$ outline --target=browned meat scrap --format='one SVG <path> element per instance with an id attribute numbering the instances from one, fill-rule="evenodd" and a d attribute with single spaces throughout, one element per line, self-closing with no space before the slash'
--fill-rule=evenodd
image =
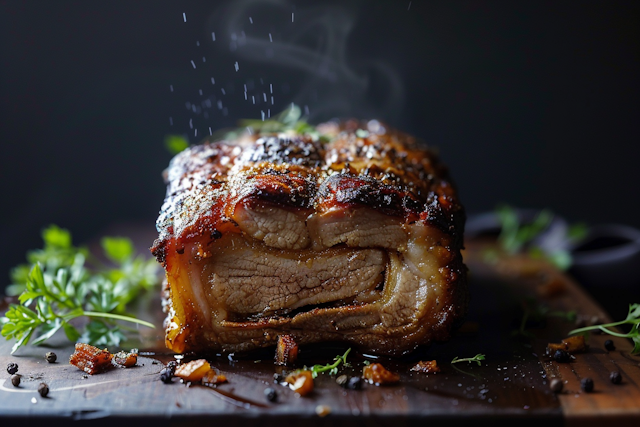
<path id="1" fill-rule="evenodd" d="M 102 350 L 96 347 L 82 343 L 77 343 L 75 346 L 75 351 L 70 357 L 69 363 L 75 366 L 79 369 L 91 375 L 105 371 L 113 367 L 112 360 L 113 355 L 107 350 Z"/>
<path id="2" fill-rule="evenodd" d="M 243 135 L 234 140 L 206 141 L 175 156 L 166 172 L 167 195 L 157 222 L 159 235 L 151 250 L 165 269 L 168 286 L 166 305 L 166 345 L 175 352 L 240 351 L 275 345 L 278 336 L 289 335 L 300 345 L 324 341 L 344 341 L 369 352 L 392 355 L 404 354 L 419 345 L 448 339 L 454 326 L 464 317 L 467 305 L 466 269 L 461 256 L 465 215 L 447 169 L 433 151 L 412 137 L 375 122 L 348 121 L 317 126 L 321 139 L 290 132 L 270 135 Z"/>

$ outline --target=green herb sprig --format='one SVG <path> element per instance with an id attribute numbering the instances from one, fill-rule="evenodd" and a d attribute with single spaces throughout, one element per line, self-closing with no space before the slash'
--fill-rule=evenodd
<path id="1" fill-rule="evenodd" d="M 635 355 L 640 354 L 640 304 L 636 303 L 634 304 L 630 304 L 627 318 L 621 321 L 591 326 L 575 329 L 569 332 L 569 335 L 582 334 L 594 330 L 599 330 L 610 335 L 620 337 L 631 339 L 634 344 L 632 352 Z M 627 333 L 620 333 L 609 329 L 622 325 L 631 325 L 631 330 Z"/>
<path id="2" fill-rule="evenodd" d="M 317 364 L 309 368 L 304 368 L 305 370 L 309 369 L 312 373 L 312 377 L 315 378 L 321 373 L 328 371 L 330 375 L 335 375 L 338 371 L 338 366 L 341 364 L 346 367 L 351 366 L 347 362 L 347 357 L 351 350 L 351 348 L 348 348 L 343 355 L 339 355 L 334 358 L 334 363 L 330 364 L 322 365 Z"/>
<path id="3" fill-rule="evenodd" d="M 475 362 L 480 366 L 481 366 L 481 361 L 485 360 L 485 355 L 483 354 L 478 354 L 473 357 L 469 358 L 458 358 L 457 356 L 449 363 L 453 364 L 462 362 L 466 362 L 470 363 Z"/>
<path id="4" fill-rule="evenodd" d="M 541 210 L 531 223 L 522 224 L 514 207 L 506 204 L 501 204 L 495 209 L 501 228 L 498 238 L 498 245 L 503 252 L 511 255 L 526 252 L 533 258 L 544 258 L 561 270 L 569 269 L 573 261 L 571 255 L 567 250 L 560 248 L 553 250 L 544 250 L 534 244 L 535 239 L 549 226 L 553 218 L 553 213 L 548 209 Z M 586 236 L 587 230 L 586 224 L 578 223 L 569 226 L 565 238 L 570 241 L 578 241 Z M 491 252 L 486 254 L 489 261 L 496 259 L 498 254 Z"/>
<path id="5" fill-rule="evenodd" d="M 62 328 L 68 339 L 74 342 L 78 340 L 99 346 L 117 346 L 126 338 L 116 321 L 124 321 L 154 328 L 153 324 L 136 318 L 126 313 L 127 307 L 145 291 L 153 288 L 159 283 L 158 264 L 154 261 L 134 256 L 134 248 L 130 239 L 119 237 L 104 237 L 101 242 L 106 257 L 111 265 L 101 264 L 97 259 L 93 260 L 93 268 L 87 267 L 87 258 L 91 256 L 86 249 L 72 246 L 70 232 L 53 225 L 43 231 L 44 249 L 28 252 L 28 261 L 36 260 L 31 266 L 22 265 L 14 269 L 13 279 L 22 277 L 24 269 L 29 269 L 24 282 L 13 284 L 13 291 L 20 289 L 19 304 L 12 304 L 0 321 L 1 335 L 8 339 L 16 338 L 12 353 L 29 342 L 36 345 L 42 344 Z M 70 322 L 79 317 L 87 317 L 91 319 L 82 333 Z"/>

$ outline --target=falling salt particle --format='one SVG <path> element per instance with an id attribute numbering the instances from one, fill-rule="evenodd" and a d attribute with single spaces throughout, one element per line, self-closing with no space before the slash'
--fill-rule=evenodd
<path id="1" fill-rule="evenodd" d="M 273 34 L 269 33 L 269 38 L 270 42 L 274 41 L 272 39 L 272 35 Z"/>
<path id="2" fill-rule="evenodd" d="M 412 3 L 410 0 L 408 7 L 407 11 L 408 10 L 409 10 L 411 6 L 411 2 Z"/>
<path id="3" fill-rule="evenodd" d="M 212 134 L 212 129 L 213 128 L 209 127 L 209 132 L 211 136 Z"/>
<path id="4" fill-rule="evenodd" d="M 216 41 L 215 32 L 213 32 L 211 33 L 212 37 L 212 41 Z"/>
<path id="5" fill-rule="evenodd" d="M 237 60 L 235 63 L 235 68 L 236 72 L 239 71 L 239 66 Z"/>
<path id="6" fill-rule="evenodd" d="M 183 13 L 183 18 L 184 22 L 187 22 L 186 13 Z"/>
<path id="7" fill-rule="evenodd" d="M 173 125 L 173 121 L 172 117 L 169 117 L 169 122 L 171 127 Z"/>
<path id="8" fill-rule="evenodd" d="M 274 98 L 275 97 L 271 96 L 271 104 L 274 105 Z"/>
<path id="9" fill-rule="evenodd" d="M 195 129 L 194 134 L 195 137 L 197 137 L 197 129 Z"/>
<path id="10" fill-rule="evenodd" d="M 263 84 L 264 84 L 263 78 L 260 78 L 260 83 Z"/>
<path id="11" fill-rule="evenodd" d="M 305 115 L 309 115 L 309 109 L 308 105 L 305 105 L 304 110 L 305 108 Z"/>
<path id="12" fill-rule="evenodd" d="M 170 85 L 170 91 L 173 92 L 174 91 L 173 86 L 174 85 Z"/>
<path id="13" fill-rule="evenodd" d="M 263 93 L 264 102 L 267 102 L 267 97 L 266 93 Z"/>
<path id="14" fill-rule="evenodd" d="M 263 122 L 265 119 L 265 113 L 262 109 L 261 112 L 261 116 Z"/>
<path id="15" fill-rule="evenodd" d="M 249 20 L 252 25 L 253 23 L 252 17 L 249 17 Z"/>
<path id="16" fill-rule="evenodd" d="M 35 404 L 37 403 L 37 399 L 34 397 L 31 398 L 31 403 Z"/>
<path id="17" fill-rule="evenodd" d="M 199 95 L 202 96 L 203 94 L 203 93 L 202 89 L 199 89 Z"/>
<path id="18" fill-rule="evenodd" d="M 196 65 L 194 61 L 192 60 L 191 59 L 191 63 L 194 69 L 196 69 Z"/>
<path id="19" fill-rule="evenodd" d="M 247 126 L 246 129 L 249 135 L 252 135 L 253 133 L 253 131 L 251 127 Z"/>
<path id="20" fill-rule="evenodd" d="M 247 93 L 245 90 L 244 95 L 245 100 L 247 100 Z"/>
<path id="21" fill-rule="evenodd" d="M 293 11 L 291 15 L 292 21 L 293 23 L 294 21 L 294 15 Z"/>
<path id="22" fill-rule="evenodd" d="M 211 83 L 214 84 L 215 84 L 215 80 L 214 77 L 211 77 Z"/>
<path id="23" fill-rule="evenodd" d="M 270 92 L 272 95 L 273 92 L 273 88 L 271 83 L 270 85 Z"/>
<path id="24" fill-rule="evenodd" d="M 206 58 L 204 57 L 202 57 L 202 61 L 203 63 L 206 62 Z"/>
<path id="25" fill-rule="evenodd" d="M 252 96 L 252 101 L 254 105 L 255 103 L 255 96 Z"/>
<path id="26" fill-rule="evenodd" d="M 220 101 L 217 101 L 217 103 L 218 109 L 222 109 L 223 105 L 222 107 L 222 101 L 218 100 Z"/>
<path id="27" fill-rule="evenodd" d="M 221 91 L 223 95 L 226 95 L 225 89 L 223 88 L 221 88 Z"/>
<path id="28" fill-rule="evenodd" d="M 270 118 L 271 117 L 270 113 L 270 109 L 268 109 L 267 117 Z"/>
<path id="29" fill-rule="evenodd" d="M 189 120 L 189 125 L 192 130 L 193 128 L 193 126 L 192 119 Z"/>
<path id="30" fill-rule="evenodd" d="M 196 46 L 200 46 L 200 45 L 199 41 L 196 41 Z"/>

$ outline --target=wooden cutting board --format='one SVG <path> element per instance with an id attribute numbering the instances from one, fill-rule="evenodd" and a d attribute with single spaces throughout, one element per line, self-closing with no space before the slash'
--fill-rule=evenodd
<path id="1" fill-rule="evenodd" d="M 126 344 L 138 347 L 142 355 L 136 367 L 89 376 L 67 363 L 73 347 L 61 337 L 50 347 L 27 347 L 10 356 L 11 342 L 0 341 L 0 416 L 4 425 L 37 416 L 42 422 L 66 424 L 72 420 L 90 420 L 95 424 L 120 423 L 138 425 L 142 422 L 156 425 L 234 423 L 245 425 L 272 425 L 302 421 L 309 426 L 369 424 L 376 425 L 421 425 L 441 421 L 456 425 L 487 421 L 493 424 L 554 425 L 599 426 L 605 421 L 617 426 L 640 423 L 640 357 L 631 355 L 632 345 L 627 339 L 591 334 L 588 341 L 589 349 L 569 363 L 557 363 L 544 354 L 548 343 L 560 342 L 575 325 L 555 316 L 525 327 L 528 339 L 514 333 L 520 329 L 525 301 L 554 310 L 575 311 L 583 318 L 605 322 L 611 321 L 608 315 L 575 281 L 542 262 L 523 258 L 502 259 L 489 263 L 485 261 L 485 245 L 470 241 L 464 254 L 470 273 L 471 304 L 468 319 L 450 341 L 421 349 L 401 359 L 378 358 L 379 362 L 400 374 L 401 382 L 391 386 L 364 385 L 363 390 L 347 390 L 340 387 L 331 375 L 319 374 L 313 395 L 300 397 L 287 388 L 274 382 L 274 374 L 288 370 L 273 364 L 273 349 L 250 354 L 221 355 L 209 357 L 211 363 L 228 377 L 228 383 L 211 388 L 158 381 L 162 364 L 174 357 L 163 348 L 161 332 L 162 316 L 157 298 L 152 300 L 145 317 L 159 326 L 156 331 L 144 330 L 141 339 Z M 301 348 L 298 366 L 329 363 L 347 348 L 338 343 Z M 375 360 L 353 350 L 349 358 L 350 368 L 342 368 L 341 373 L 358 376 L 365 360 Z M 429 375 L 409 371 L 418 360 L 436 360 L 441 372 Z M 13 387 L 4 368 L 10 362 L 18 363 L 23 383 L 17 388 Z M 453 357 L 471 357 L 480 352 L 487 358 L 481 365 L 465 363 L 451 364 Z M 591 393 L 581 391 L 580 382 L 583 377 L 591 377 L 596 385 Z M 554 377 L 564 381 L 563 392 L 556 394 L 550 390 L 549 383 Z M 51 390 L 48 398 L 41 398 L 35 390 L 40 382 L 46 382 Z M 263 393 L 268 386 L 278 392 L 278 402 L 269 402 Z M 619 386 L 609 382 L 609 373 L 619 370 L 623 379 Z M 58 362 L 50 365 L 43 359 L 47 351 L 57 352 Z M 613 339 L 615 351 L 604 350 L 605 339 Z"/>

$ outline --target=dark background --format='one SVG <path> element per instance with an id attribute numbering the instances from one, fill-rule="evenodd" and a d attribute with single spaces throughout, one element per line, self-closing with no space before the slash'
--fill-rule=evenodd
<path id="1" fill-rule="evenodd" d="M 77 243 L 90 241 L 114 224 L 134 222 L 151 231 L 166 191 L 160 175 L 172 157 L 162 142 L 167 134 L 185 135 L 193 144 L 213 130 L 232 125 L 240 118 L 256 118 L 280 111 L 292 101 L 308 109 L 312 123 L 335 116 L 375 117 L 416 135 L 438 148 L 459 186 L 462 200 L 470 214 L 491 210 L 501 201 L 520 207 L 549 208 L 572 222 L 617 223 L 640 227 L 640 204 L 638 197 L 640 147 L 639 58 L 640 1 L 555 2 L 404 1 L 151 1 L 0 1 L 0 105 L 2 208 L 0 212 L 0 288 L 8 282 L 9 268 L 23 260 L 26 250 L 41 247 L 40 230 L 51 222 L 71 230 Z"/>

